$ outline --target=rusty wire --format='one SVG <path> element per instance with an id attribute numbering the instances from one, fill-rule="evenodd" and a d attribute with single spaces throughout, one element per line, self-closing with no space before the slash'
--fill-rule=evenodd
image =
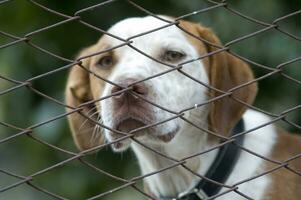
<path id="1" fill-rule="evenodd" d="M 70 108 L 72 111 L 59 115 L 45 121 L 23 128 L 18 127 L 9 123 L 0 121 L 1 125 L 12 129 L 17 132 L 0 140 L 0 145 L 21 136 L 29 138 L 47 147 L 65 154 L 70 157 L 64 160 L 46 168 L 36 172 L 28 176 L 23 176 L 6 169 L 0 169 L 0 173 L 16 178 L 20 181 L 0 188 L 0 198 L 1 193 L 24 184 L 28 185 L 34 189 L 39 191 L 56 199 L 69 199 L 34 184 L 33 180 L 40 175 L 62 166 L 74 160 L 78 160 L 83 165 L 99 173 L 103 174 L 123 183 L 112 190 L 93 196 L 87 199 L 98 199 L 117 191 L 130 187 L 148 198 L 152 199 L 154 198 L 137 187 L 137 182 L 149 176 L 163 172 L 177 166 L 181 166 L 196 176 L 227 188 L 224 192 L 206 199 L 213 199 L 217 197 L 230 192 L 234 192 L 246 199 L 253 199 L 237 190 L 239 185 L 283 168 L 290 171 L 301 177 L 301 172 L 290 167 L 290 162 L 301 157 L 301 153 L 284 161 L 280 161 L 265 157 L 244 147 L 238 146 L 244 151 L 273 164 L 274 168 L 255 176 L 232 185 L 227 185 L 213 181 L 203 176 L 188 168 L 185 164 L 187 160 L 203 154 L 235 141 L 235 137 L 239 137 L 261 128 L 279 121 L 282 121 L 300 130 L 300 125 L 295 124 L 287 119 L 287 115 L 292 112 L 301 109 L 301 105 L 298 105 L 284 111 L 279 114 L 271 113 L 239 100 L 240 99 L 234 99 L 238 102 L 249 108 L 266 114 L 271 117 L 271 121 L 249 130 L 240 133 L 234 137 L 227 138 L 219 134 L 202 128 L 185 118 L 185 112 L 200 107 L 229 96 L 235 91 L 243 87 L 262 80 L 277 74 L 288 80 L 297 84 L 301 85 L 300 81 L 284 73 L 283 69 L 289 64 L 300 61 L 301 57 L 295 58 L 282 63 L 275 67 L 271 67 L 263 65 L 237 54 L 231 50 L 231 46 L 239 42 L 271 30 L 277 31 L 301 43 L 301 38 L 286 31 L 279 24 L 279 22 L 301 13 L 301 10 L 296 11 L 275 19 L 270 23 L 248 16 L 236 10 L 225 0 L 218 2 L 210 0 L 206 0 L 211 6 L 203 8 L 181 16 L 176 17 L 174 22 L 163 19 L 131 0 L 123 0 L 130 5 L 143 12 L 167 23 L 166 25 L 126 39 L 111 34 L 83 20 L 81 15 L 103 5 L 112 3 L 119 0 L 108 0 L 100 3 L 77 11 L 72 15 L 68 15 L 49 8 L 34 0 L 29 0 L 32 6 L 38 7 L 46 12 L 60 17 L 62 20 L 56 23 L 33 31 L 21 36 L 17 36 L 0 30 L 0 35 L 13 40 L 0 46 L 0 50 L 21 43 L 23 43 L 49 56 L 53 57 L 66 63 L 65 65 L 23 81 L 15 80 L 0 73 L 0 78 L 15 85 L 10 88 L 0 91 L 0 96 L 13 92 L 21 88 L 26 88 L 30 91 L 65 108 Z M 80 66 L 100 79 L 112 85 L 116 84 L 82 66 L 82 60 L 104 53 L 123 46 L 127 46 L 154 61 L 169 67 L 169 69 L 163 72 L 133 83 L 132 85 L 175 71 L 179 72 L 211 90 L 219 91 L 221 95 L 191 107 L 183 109 L 177 112 L 161 106 L 156 103 L 136 94 L 132 94 L 149 104 L 172 114 L 173 116 L 167 119 L 133 130 L 128 133 L 124 133 L 113 129 L 104 125 L 80 112 L 85 106 L 90 105 L 126 91 L 131 92 L 129 87 L 122 90 L 102 98 L 87 102 L 75 108 L 48 95 L 34 88 L 32 84 L 36 80 L 41 79 L 55 73 L 59 73 L 76 65 Z M 166 122 L 178 118 L 209 134 L 222 139 L 221 143 L 211 148 L 201 152 L 197 152 L 180 160 L 167 156 L 133 138 L 135 132 L 155 126 Z M 152 173 L 138 176 L 128 180 L 111 174 L 84 160 L 85 156 L 89 154 L 102 149 L 107 146 L 131 137 L 133 141 L 173 163 L 168 166 Z M 65 117 L 76 112 L 78 112 L 90 121 L 104 128 L 123 135 L 123 136 L 112 142 L 103 144 L 81 152 L 74 152 L 61 148 L 36 137 L 34 133 L 35 129 L 46 124 Z M 123 42 L 119 45 L 111 48 L 104 51 L 94 52 L 89 55 L 75 59 L 66 58 L 39 46 L 32 42 L 32 38 L 41 33 L 65 24 L 72 22 L 76 22 L 102 34 L 108 35 Z M 267 70 L 268 73 L 251 81 L 225 92 L 217 89 L 199 80 L 197 80 L 182 70 L 187 64 L 210 56 L 223 51 L 226 51 L 236 57 L 254 66 Z M 165 28 L 171 26 L 176 26 L 184 32 L 199 40 L 217 48 L 217 50 L 202 56 L 178 65 L 173 65 L 162 62 L 131 45 L 133 39 Z M 217 8 L 226 10 L 232 14 L 250 22 L 255 24 L 260 25 L 261 29 L 243 36 L 235 39 L 221 46 L 211 43 L 191 33 L 179 26 L 179 20 L 210 11 Z M 2 0 L 0 5 L 8 3 L 12 0 Z"/>

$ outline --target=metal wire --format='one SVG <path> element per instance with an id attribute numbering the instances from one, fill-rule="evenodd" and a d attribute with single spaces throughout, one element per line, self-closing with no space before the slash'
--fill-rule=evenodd
<path id="1" fill-rule="evenodd" d="M 252 199 L 238 190 L 240 185 L 244 183 L 261 177 L 278 170 L 283 169 L 289 170 L 297 176 L 301 176 L 301 172 L 290 167 L 290 162 L 301 157 L 301 152 L 284 161 L 274 160 L 259 154 L 240 145 L 241 150 L 273 164 L 274 168 L 260 174 L 238 182 L 232 185 L 226 185 L 222 183 L 215 182 L 194 171 L 185 165 L 188 160 L 222 147 L 224 145 L 235 142 L 235 137 L 239 137 L 279 121 L 286 123 L 300 130 L 300 126 L 286 119 L 288 114 L 301 108 L 301 105 L 294 106 L 284 111 L 279 114 L 271 113 L 239 100 L 231 96 L 233 92 L 243 87 L 270 77 L 277 74 L 287 80 L 300 86 L 301 82 L 285 73 L 282 69 L 287 65 L 301 60 L 301 56 L 279 64 L 276 68 L 263 65 L 237 54 L 232 51 L 231 46 L 247 39 L 264 33 L 272 30 L 289 37 L 300 43 L 301 38 L 285 30 L 279 23 L 279 22 L 301 13 L 301 10 L 296 11 L 275 19 L 270 23 L 248 16 L 234 9 L 226 0 L 219 2 L 210 0 L 206 0 L 210 6 L 176 17 L 174 21 L 169 21 L 158 16 L 131 0 L 123 0 L 129 5 L 145 13 L 165 22 L 167 25 L 127 38 L 123 38 L 109 33 L 83 20 L 82 15 L 104 5 L 109 5 L 118 0 L 110 0 L 78 10 L 72 15 L 68 15 L 52 9 L 34 0 L 29 0 L 30 5 L 37 7 L 50 14 L 60 17 L 62 20 L 53 24 L 30 32 L 21 36 L 14 35 L 0 30 L 0 35 L 10 39 L 11 41 L 0 46 L 0 50 L 22 43 L 49 56 L 64 62 L 65 65 L 23 81 L 13 79 L 3 74 L 0 75 L 0 79 L 10 82 L 13 86 L 0 92 L 0 96 L 10 93 L 23 88 L 63 107 L 71 109 L 70 112 L 64 113 L 39 123 L 23 128 L 11 124 L 6 122 L 0 122 L 1 125 L 16 131 L 17 132 L 0 140 L 0 145 L 16 139 L 18 137 L 26 137 L 37 142 L 46 147 L 65 154 L 68 158 L 31 174 L 27 176 L 16 174 L 7 169 L 0 169 L 0 173 L 19 179 L 18 181 L 0 188 L 0 198 L 1 193 L 24 184 L 36 190 L 56 199 L 68 199 L 33 183 L 36 177 L 60 167 L 64 167 L 68 163 L 77 159 L 84 166 L 121 182 L 121 185 L 113 189 L 88 198 L 89 199 L 97 199 L 129 187 L 149 199 L 155 199 L 150 195 L 143 191 L 136 186 L 138 182 L 148 177 L 171 169 L 175 167 L 180 166 L 196 176 L 226 188 L 224 192 L 207 199 L 213 199 L 233 191 L 245 199 Z M 207 87 L 208 89 L 218 91 L 221 95 L 188 108 L 184 108 L 180 111 L 171 110 L 136 94 L 133 94 L 150 105 L 170 113 L 172 117 L 134 130 L 129 133 L 114 130 L 110 127 L 107 127 L 81 112 L 84 107 L 95 103 L 127 91 L 130 92 L 130 87 L 141 82 L 156 78 L 173 71 L 177 71 L 183 75 L 190 78 L 201 85 Z M 113 85 L 119 86 L 118 84 L 106 79 L 82 66 L 82 60 L 99 55 L 123 46 L 127 46 L 142 55 L 147 57 L 152 60 L 168 67 L 168 70 L 136 82 L 127 88 L 102 98 L 87 102 L 75 108 L 60 101 L 44 93 L 33 87 L 32 83 L 53 74 L 57 74 L 74 66 L 79 65 L 85 70 L 101 80 Z M 141 142 L 133 137 L 135 132 L 159 125 L 175 119 L 183 120 L 201 131 L 205 132 L 214 137 L 220 138 L 223 142 L 201 152 L 197 152 L 180 160 L 165 155 Z M 211 103 L 220 99 L 230 97 L 249 108 L 266 114 L 272 117 L 271 121 L 240 133 L 234 137 L 227 138 L 217 133 L 207 130 L 188 120 L 185 116 L 185 112 Z M 95 165 L 85 160 L 85 156 L 92 153 L 100 150 L 114 143 L 124 140 L 128 138 L 163 158 L 170 161 L 170 165 L 152 173 L 138 176 L 128 180 L 114 175 L 101 169 Z M 79 113 L 93 123 L 123 136 L 112 142 L 100 145 L 90 149 L 78 153 L 67 150 L 52 144 L 35 136 L 35 129 L 67 116 L 75 112 Z M 222 91 L 194 78 L 182 70 L 187 64 L 213 55 L 223 51 L 226 51 L 236 57 L 252 65 L 270 72 L 249 82 L 238 86 L 226 92 Z M 89 55 L 86 55 L 76 60 L 63 57 L 36 44 L 32 40 L 35 36 L 48 31 L 74 22 L 78 23 L 90 29 L 109 36 L 119 40 L 121 44 L 104 51 L 94 52 Z M 170 26 L 175 26 L 196 39 L 214 47 L 218 50 L 178 65 L 174 65 L 163 62 L 153 57 L 138 49 L 131 44 L 133 39 L 145 35 L 161 30 Z M 219 46 L 203 39 L 193 34 L 179 26 L 179 21 L 186 18 L 210 11 L 216 9 L 223 9 L 236 16 L 242 19 L 260 26 L 261 28 L 256 31 L 232 40 L 227 43 L 223 46 Z M 9 4 L 12 0 L 2 0 L 0 5 Z"/>

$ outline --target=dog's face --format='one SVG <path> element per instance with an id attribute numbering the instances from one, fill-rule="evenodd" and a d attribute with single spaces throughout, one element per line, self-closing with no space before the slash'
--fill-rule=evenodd
<path id="1" fill-rule="evenodd" d="M 104 124 L 109 127 L 122 131 L 127 132 L 140 127 L 153 124 L 159 122 L 172 118 L 174 114 L 157 107 L 143 100 L 139 96 L 144 98 L 152 102 L 175 112 L 180 112 L 183 108 L 188 108 L 207 99 L 206 92 L 206 88 L 200 85 L 196 82 L 175 70 L 160 76 L 133 85 L 132 92 L 127 92 L 101 101 L 101 117 Z M 125 46 L 112 51 L 109 57 L 100 56 L 97 61 L 104 64 L 110 60 L 110 66 L 101 66 L 94 65 L 95 70 L 100 74 L 104 71 L 109 70 L 111 71 L 107 78 L 111 81 L 123 87 L 128 87 L 134 83 L 170 70 L 172 67 L 160 63 L 146 56 L 141 54 L 128 46 Z M 159 61 L 176 67 L 180 63 L 199 57 L 199 55 L 195 48 L 191 45 L 179 28 L 172 26 L 140 37 L 133 38 L 131 45 L 136 48 L 155 59 Z M 122 38 L 128 38 L 166 25 L 167 23 L 152 17 L 144 18 L 133 18 L 122 21 L 113 26 L 109 31 L 112 35 L 117 35 Z M 183 121 L 177 118 L 159 125 L 134 133 L 139 137 L 147 142 L 169 142 L 179 132 L 183 125 Z M 191 75 L 196 79 L 208 84 L 208 79 L 202 62 L 198 61 L 184 65 L 183 70 L 184 72 Z M 97 98 L 108 96 L 122 89 L 121 87 L 106 83 L 103 89 L 98 90 L 95 94 Z M 100 50 L 105 47 L 113 47 L 121 44 L 123 42 L 108 36 L 104 36 L 99 43 Z M 105 135 L 108 141 L 112 141 L 123 135 L 105 129 Z M 130 138 L 112 146 L 116 150 L 121 150 L 129 146 Z M 133 29 L 128 27 L 138 27 Z"/>
<path id="2" fill-rule="evenodd" d="M 125 42 L 105 34 L 95 45 L 83 51 L 80 56 L 81 57 L 98 52 L 106 52 L 95 56 L 84 59 L 81 66 L 75 66 L 71 71 L 67 87 L 67 104 L 74 106 L 78 106 L 87 101 L 103 99 L 95 103 L 96 108 L 85 108 L 79 114 L 75 113 L 69 116 L 74 138 L 79 148 L 84 149 L 100 144 L 102 139 L 93 137 L 93 128 L 95 124 L 90 120 L 85 119 L 85 114 L 106 127 L 99 129 L 106 139 L 110 142 L 124 136 L 124 133 L 132 133 L 139 140 L 150 143 L 169 143 L 179 134 L 184 134 L 188 124 L 178 116 L 184 110 L 184 117 L 198 125 L 210 124 L 211 129 L 222 134 L 227 133 L 240 117 L 244 110 L 243 106 L 233 100 L 221 99 L 209 106 L 205 105 L 194 109 L 187 109 L 222 94 L 215 91 L 211 91 L 203 85 L 210 85 L 218 90 L 225 91 L 252 79 L 252 74 L 244 63 L 223 52 L 201 59 L 197 59 L 217 49 L 185 33 L 175 25 L 171 26 L 137 37 L 138 35 L 164 26 L 168 23 L 150 16 L 142 18 L 132 18 L 121 21 L 110 28 L 108 32 L 113 35 L 131 41 L 130 45 L 121 45 Z M 182 21 L 179 26 L 194 35 L 219 46 L 219 41 L 211 31 L 196 24 Z M 250 85 L 234 93 L 239 100 L 248 103 L 252 102 L 256 92 L 256 85 Z M 111 145 L 115 151 L 121 151 L 130 146 L 130 138 Z M 99 117 L 92 116 L 90 110 L 94 110 Z M 133 131 L 139 127 L 140 131 Z M 122 132 L 117 134 L 115 130 Z M 172 21 L 171 17 L 166 19 Z"/>

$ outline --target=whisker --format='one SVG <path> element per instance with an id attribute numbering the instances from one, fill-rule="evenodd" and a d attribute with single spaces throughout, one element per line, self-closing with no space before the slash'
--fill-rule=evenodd
<path id="1" fill-rule="evenodd" d="M 79 135 L 82 135 L 87 133 L 88 132 L 89 132 L 94 129 L 94 127 L 90 127 L 85 129 L 84 129 L 81 131 L 80 131 Z"/>
<path id="2" fill-rule="evenodd" d="M 99 114 L 99 112 L 97 111 L 95 112 L 88 116 L 88 117 L 81 125 L 79 129 L 80 131 L 82 127 L 86 124 L 89 119 L 90 118 L 91 118 L 97 114 Z"/>
<path id="3" fill-rule="evenodd" d="M 87 115 L 90 115 L 92 111 L 96 109 L 95 107 L 91 108 L 87 113 Z M 81 129 L 84 124 L 85 124 L 88 119 L 86 119 L 80 127 L 79 130 Z"/>
<path id="4" fill-rule="evenodd" d="M 89 142 L 93 143 L 98 139 L 101 137 L 101 133 L 102 129 L 101 129 L 100 125 L 96 124 L 95 127 L 95 129 L 93 131 L 92 136 L 90 140 L 92 140 Z M 97 122 L 98 120 L 100 123 L 101 119 L 101 118 L 98 114 L 97 118 Z"/>

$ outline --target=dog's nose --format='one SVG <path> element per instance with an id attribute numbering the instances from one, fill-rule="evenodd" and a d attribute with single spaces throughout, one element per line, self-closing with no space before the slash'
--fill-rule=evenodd
<path id="1" fill-rule="evenodd" d="M 115 85 L 111 90 L 111 94 L 118 92 L 126 88 L 130 87 L 131 88 L 130 92 L 131 91 L 137 94 L 142 96 L 146 96 L 148 93 L 148 89 L 145 83 L 141 82 L 136 84 L 133 84 L 139 80 L 136 79 L 128 78 L 123 80 L 118 83 L 119 86 Z M 125 92 L 120 94 L 115 97 L 118 97 L 125 96 L 125 93 L 129 93 L 126 91 Z"/>

